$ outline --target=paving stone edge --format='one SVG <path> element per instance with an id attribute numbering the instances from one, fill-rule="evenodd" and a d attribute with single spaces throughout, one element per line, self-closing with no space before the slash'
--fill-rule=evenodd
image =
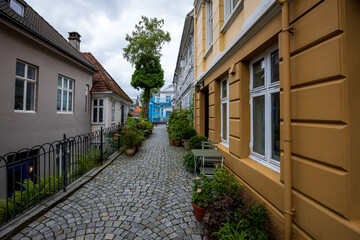
<path id="1" fill-rule="evenodd" d="M 9 239 L 15 235 L 19 232 L 29 224 L 38 218 L 52 208 L 69 197 L 71 195 L 78 190 L 87 183 L 93 179 L 106 168 L 114 162 L 114 161 L 121 153 L 119 150 L 109 157 L 107 161 L 102 165 L 91 170 L 83 176 L 78 179 L 72 183 L 67 187 L 65 193 L 64 191 L 60 191 L 38 205 L 30 209 L 25 213 L 14 219 L 0 228 L 0 239 Z"/>

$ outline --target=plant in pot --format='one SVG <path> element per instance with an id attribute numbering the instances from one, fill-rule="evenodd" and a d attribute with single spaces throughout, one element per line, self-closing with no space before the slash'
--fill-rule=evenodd
<path id="1" fill-rule="evenodd" d="M 195 178 L 193 182 L 194 183 L 193 190 L 193 194 L 191 202 L 194 209 L 194 214 L 196 218 L 198 221 L 202 221 L 207 207 L 212 200 L 212 186 L 211 181 L 208 177 L 203 174 L 200 174 L 200 176 Z"/>
<path id="2" fill-rule="evenodd" d="M 123 144 L 125 148 L 126 154 L 130 156 L 130 155 L 134 155 L 136 150 L 136 145 L 138 144 L 139 140 L 138 132 L 136 128 L 134 127 L 128 127 L 126 132 L 123 135 Z"/>
<path id="3" fill-rule="evenodd" d="M 182 130 L 182 140 L 184 144 L 184 148 L 187 150 L 190 150 L 190 138 L 196 135 L 196 133 L 195 129 L 191 127 L 188 127 Z"/>
<path id="4" fill-rule="evenodd" d="M 118 141 L 120 137 L 120 134 L 116 133 L 113 135 L 113 137 L 114 141 Z"/>
<path id="5" fill-rule="evenodd" d="M 174 135 L 175 146 L 178 147 L 182 146 L 181 145 L 181 132 L 175 132 Z"/>
<path id="6" fill-rule="evenodd" d="M 191 137 L 189 142 L 190 144 L 190 148 L 193 149 L 201 149 L 202 147 L 202 141 L 206 141 L 208 140 L 207 137 L 203 136 L 194 136 L 192 137 Z"/>
<path id="7" fill-rule="evenodd" d="M 173 134 L 170 134 L 169 136 L 169 140 L 170 146 L 174 146 L 175 144 L 174 138 Z"/>

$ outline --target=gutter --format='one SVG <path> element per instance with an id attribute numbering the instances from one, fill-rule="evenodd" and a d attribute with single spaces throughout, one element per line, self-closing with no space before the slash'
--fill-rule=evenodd
<path id="1" fill-rule="evenodd" d="M 291 149 L 291 77 L 290 72 L 291 68 L 290 61 L 290 34 L 291 30 L 289 26 L 289 4 L 288 0 L 276 0 L 282 7 L 282 44 L 283 66 L 282 70 L 283 94 L 284 130 L 283 135 L 284 157 L 284 223 L 285 233 L 284 240 L 291 240 L 292 221 L 295 211 L 292 207 L 292 172 Z"/>

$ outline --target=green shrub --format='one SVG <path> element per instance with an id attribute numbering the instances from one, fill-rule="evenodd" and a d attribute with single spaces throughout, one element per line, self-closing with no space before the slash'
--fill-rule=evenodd
<path id="1" fill-rule="evenodd" d="M 241 183 L 237 183 L 235 176 L 232 174 L 228 174 L 225 169 L 221 169 L 219 168 L 214 170 L 214 178 L 212 182 L 214 190 L 214 192 L 217 197 L 234 196 L 242 186 Z"/>
<path id="2" fill-rule="evenodd" d="M 206 141 L 208 140 L 207 137 L 203 136 L 194 136 L 190 138 L 190 142 L 189 142 L 191 150 L 192 149 L 200 149 L 202 148 L 201 144 L 202 146 L 202 141 Z"/>
<path id="3" fill-rule="evenodd" d="M 132 148 L 134 147 L 142 141 L 143 137 L 143 133 L 142 131 L 137 129 L 134 127 L 128 127 L 126 131 L 123 135 L 123 145 L 126 147 Z"/>
<path id="4" fill-rule="evenodd" d="M 248 238 L 249 236 L 246 231 L 241 231 L 240 233 L 240 228 L 243 221 L 243 219 L 237 223 L 235 228 L 231 223 L 224 223 L 220 225 L 219 231 L 212 234 L 213 237 L 216 237 L 220 240 L 243 240 Z"/>
<path id="5" fill-rule="evenodd" d="M 184 128 L 181 133 L 182 135 L 182 139 L 184 139 L 189 140 L 191 137 L 196 136 L 196 132 L 194 128 L 190 127 L 186 127 L 188 128 Z"/>
<path id="6" fill-rule="evenodd" d="M 194 154 L 191 152 L 187 152 L 189 153 L 184 154 L 183 159 L 183 165 L 189 172 L 194 173 Z M 200 163 L 199 161 L 196 167 L 198 170 Z"/>
<path id="7" fill-rule="evenodd" d="M 127 122 L 126 120 L 126 125 L 130 127 L 136 127 L 137 123 L 135 119 L 131 117 L 128 117 Z"/>
<path id="8" fill-rule="evenodd" d="M 265 240 L 269 239 L 266 233 L 266 223 L 267 215 L 265 206 L 263 204 L 259 204 L 254 207 L 250 207 L 250 209 L 246 217 L 246 219 L 242 225 L 242 229 L 246 230 L 249 235 L 249 240 Z"/>
<path id="9" fill-rule="evenodd" d="M 152 125 L 149 121 L 145 121 L 145 130 L 147 130 L 151 131 L 153 128 L 153 123 Z"/>

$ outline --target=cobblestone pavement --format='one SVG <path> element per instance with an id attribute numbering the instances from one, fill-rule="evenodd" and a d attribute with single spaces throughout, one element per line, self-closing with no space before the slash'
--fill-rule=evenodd
<path id="1" fill-rule="evenodd" d="M 185 152 L 183 148 L 169 146 L 169 143 L 165 126 L 157 126 L 151 136 L 134 156 L 130 157 L 123 154 L 93 180 L 63 202 L 53 208 L 43 216 L 30 224 L 12 239 L 133 239 L 203 239 L 203 225 L 195 220 L 190 202 L 192 190 L 192 175 L 186 172 L 182 164 L 182 157 Z"/>

